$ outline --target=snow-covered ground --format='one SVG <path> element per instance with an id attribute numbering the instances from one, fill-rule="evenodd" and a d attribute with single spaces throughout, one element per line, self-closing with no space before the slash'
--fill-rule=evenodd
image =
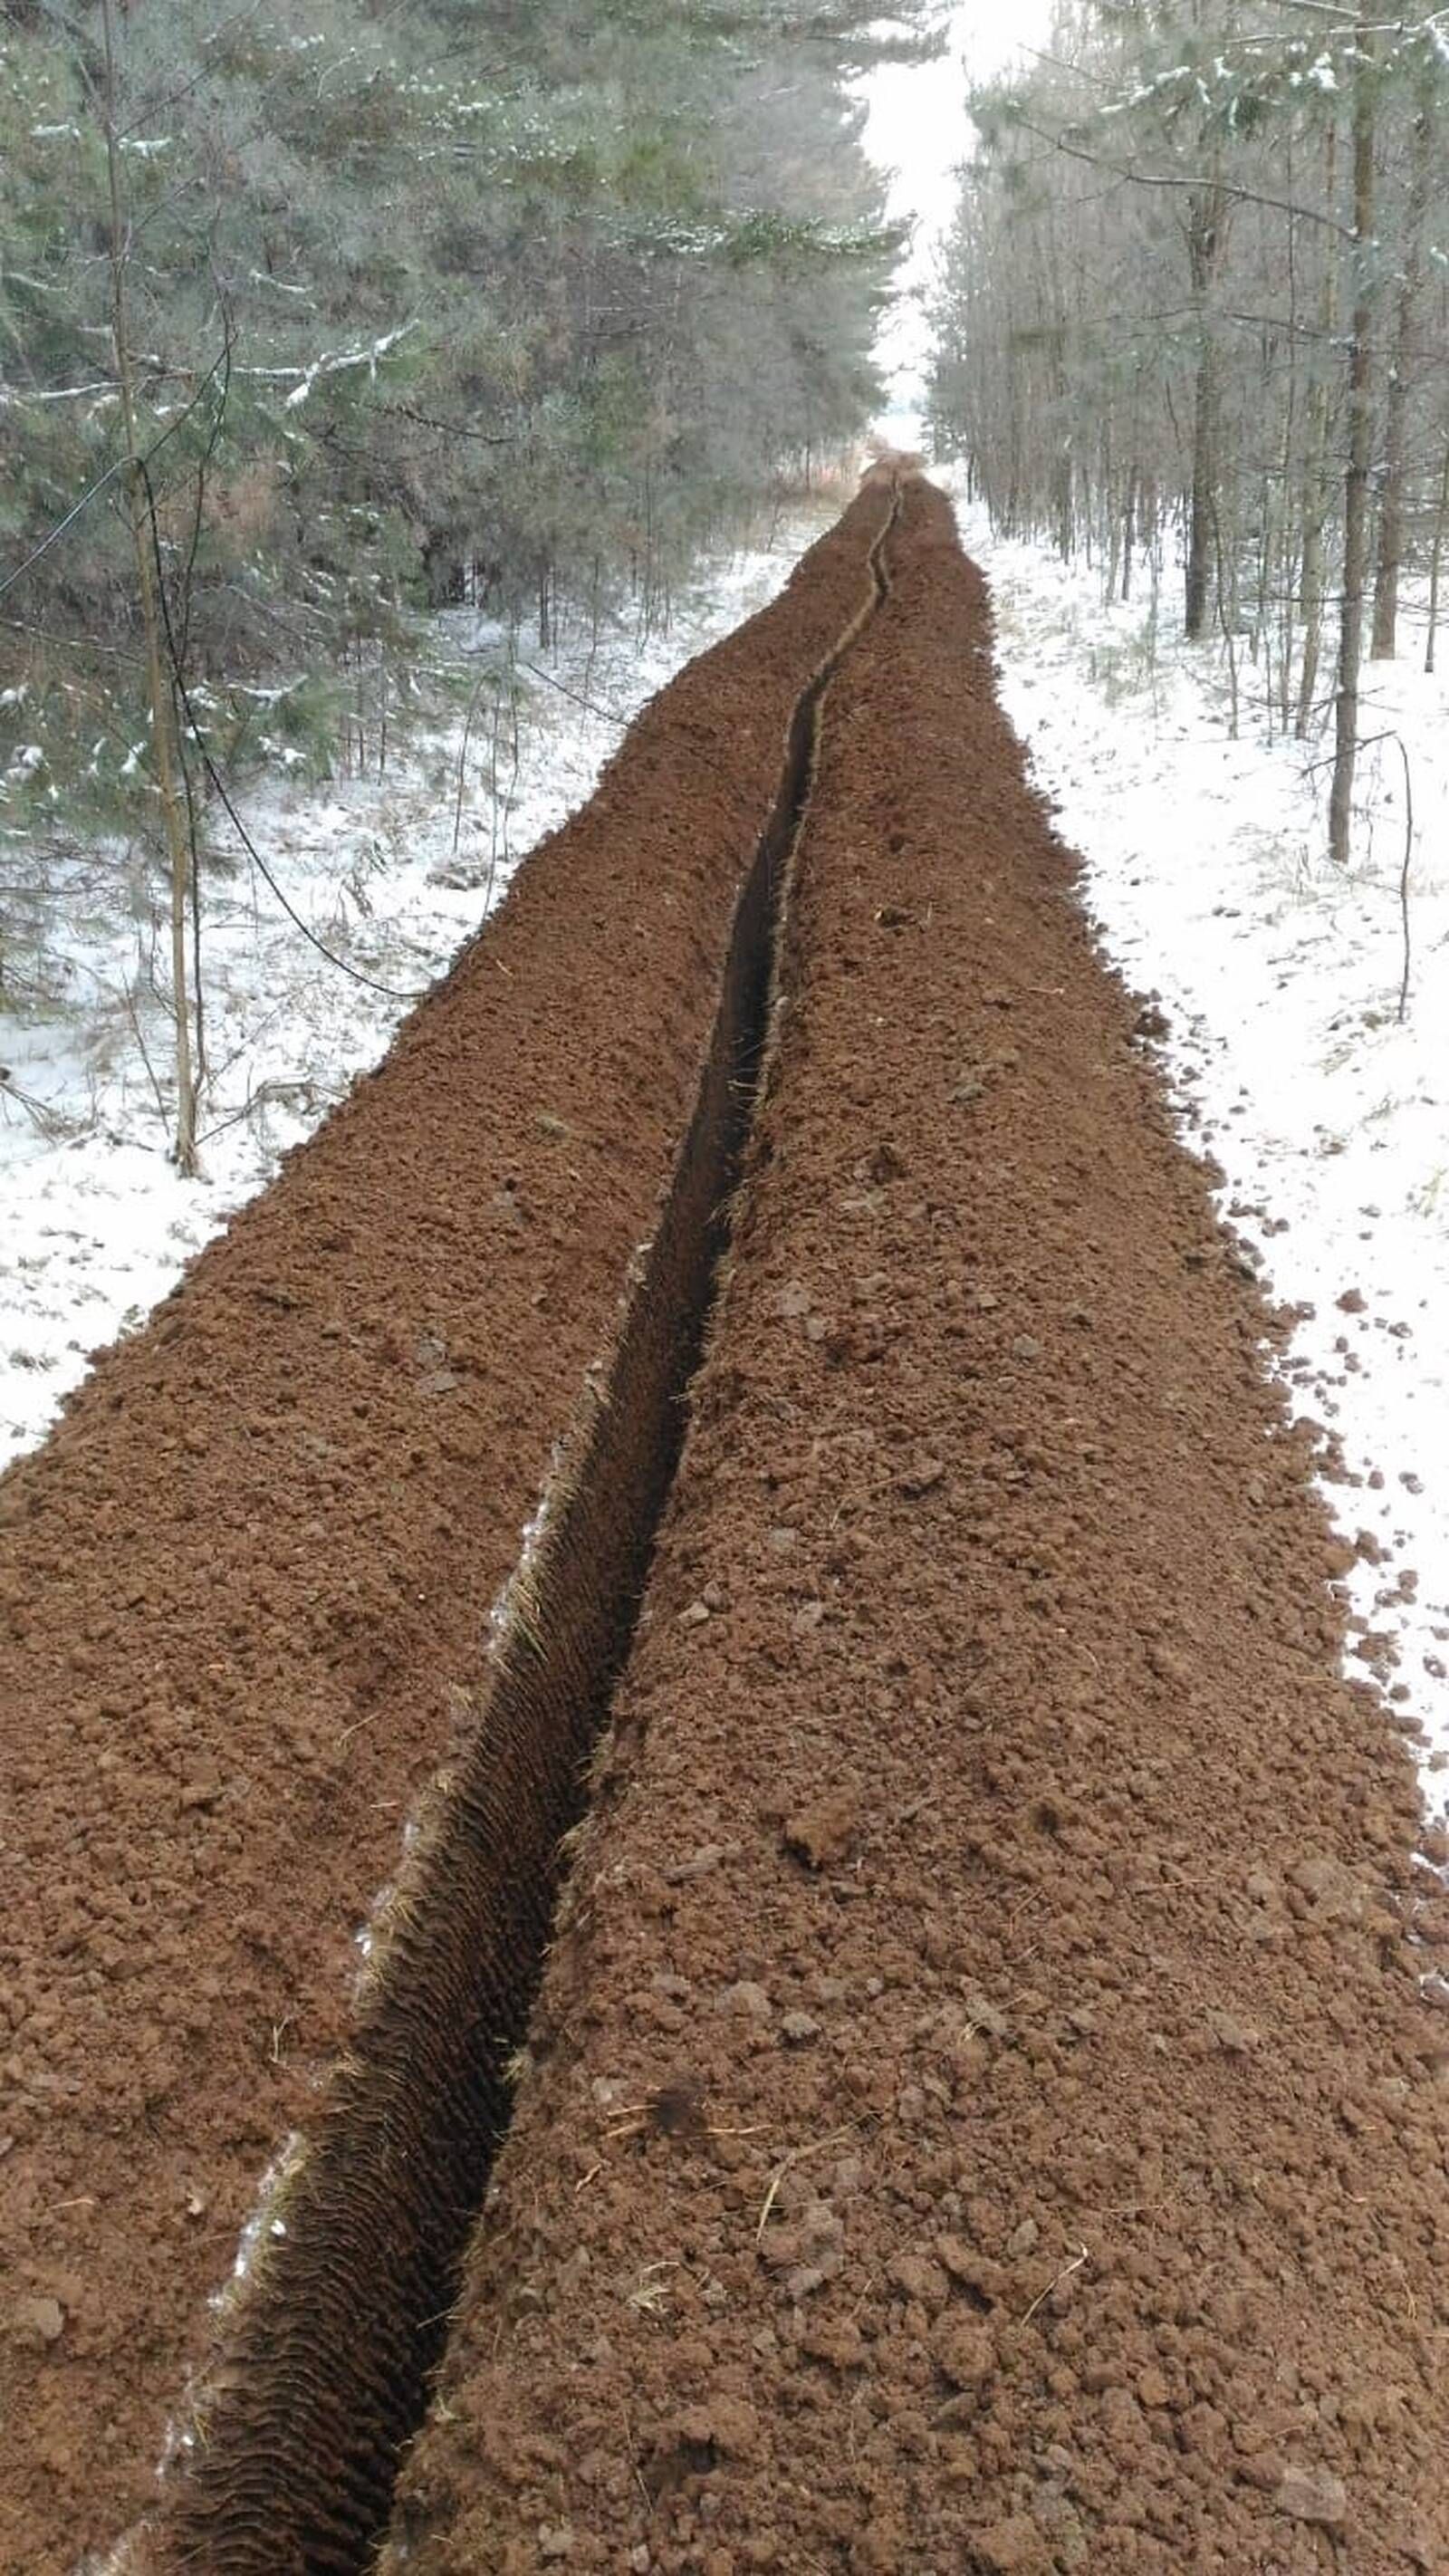
<path id="1" fill-rule="evenodd" d="M 1449 672 L 1424 677 L 1422 631 L 1407 618 L 1398 662 L 1365 666 L 1364 734 L 1397 734 L 1409 756 L 1414 821 L 1409 894 L 1411 973 L 1405 1019 L 1398 1019 L 1404 957 L 1400 883 L 1406 826 L 1403 759 L 1393 739 L 1363 752 L 1354 857 L 1346 874 L 1327 863 L 1324 742 L 1267 741 L 1261 670 L 1243 670 L 1240 739 L 1231 739 L 1229 681 L 1221 656 L 1174 640 L 1176 601 L 1164 599 L 1154 648 L 1150 597 L 1104 607 L 1099 574 L 1034 545 L 1001 541 L 956 488 L 963 540 L 992 583 L 1004 701 L 1065 837 L 1085 857 L 1087 904 L 1106 952 L 1135 990 L 1158 997 L 1168 1027 L 1161 1046 L 1186 1137 L 1222 1168 L 1221 1209 L 1256 1255 L 1270 1295 L 1303 1315 L 1281 1362 L 1295 1405 L 1338 1441 L 1349 1478 L 1323 1487 L 1340 1529 L 1363 1549 L 1350 1583 L 1355 1626 L 1350 1671 L 1381 1671 L 1408 1724 L 1419 1720 L 1430 1814 L 1443 1815 L 1449 1790 L 1449 1064 Z"/>
<path id="2" fill-rule="evenodd" d="M 87 846 L 64 857 L 7 847 L 0 855 L 7 897 L 46 949 L 54 1000 L 44 1011 L 0 1009 L 0 1468 L 39 1440 L 96 1349 L 142 1320 L 192 1257 L 384 1050 L 408 1002 L 358 982 L 319 955 L 286 918 L 220 815 L 210 815 L 203 946 L 208 1084 L 200 1116 L 202 1177 L 183 1181 L 169 1159 L 169 1022 L 164 1003 L 166 951 L 150 889 L 122 846 Z M 250 837 L 303 920 L 351 967 L 405 997 L 426 986 L 488 914 L 525 852 L 587 798 L 625 723 L 684 663 L 766 603 L 839 505 L 839 495 L 781 517 L 752 547 L 704 567 L 662 631 L 641 642 L 629 626 L 568 631 L 550 656 L 521 641 L 514 671 L 501 631 L 460 610 L 440 620 L 439 653 L 478 677 L 464 757 L 465 715 L 388 757 L 382 776 L 350 777 L 320 791 L 276 783 L 242 792 L 237 806 Z"/>

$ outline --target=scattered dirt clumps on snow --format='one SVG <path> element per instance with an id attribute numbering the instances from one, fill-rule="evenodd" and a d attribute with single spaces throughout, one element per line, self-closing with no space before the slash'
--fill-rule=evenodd
<path id="1" fill-rule="evenodd" d="M 663 2576 L 827 2569 L 851 2576 L 1389 2572 L 1449 2565 L 1449 2222 L 1443 1900 L 1410 1859 L 1419 1821 L 1411 1766 L 1371 1687 L 1341 1680 L 1342 1616 L 1309 1454 L 1263 1376 L 1264 1309 L 1213 1221 L 1203 1172 L 1179 1149 L 1128 998 L 1103 969 L 993 693 L 986 602 L 938 497 L 914 484 L 892 548 L 893 594 L 832 688 L 790 939 L 784 1033 L 684 1461 L 544 1984 L 514 2122 L 477 2235 L 437 2410 L 402 2479 L 387 2576 L 517 2576 L 542 2564 Z"/>
<path id="2" fill-rule="evenodd" d="M 860 604 L 883 499 L 869 494 L 812 553 L 780 600 L 675 681 L 639 720 L 585 811 L 528 862 L 496 918 L 322 1133 L 204 1255 L 146 1330 L 105 1358 L 46 1447 L 0 1483 L 0 1687 L 6 1816 L 0 1860 L 0 2561 L 9 2576 L 67 2576 L 153 2500 L 154 2472 L 268 2161 L 313 2116 L 320 2078 L 350 2029 L 359 1930 L 396 1865 L 409 1812 L 474 1725 L 490 1612 L 593 1358 L 610 1344 L 632 1248 L 651 1230 L 698 1084 L 735 894 L 779 785 L 786 727 L 802 688 Z"/>

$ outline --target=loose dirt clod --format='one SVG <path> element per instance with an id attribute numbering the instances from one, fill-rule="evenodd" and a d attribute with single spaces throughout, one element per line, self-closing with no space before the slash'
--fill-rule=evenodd
<path id="1" fill-rule="evenodd" d="M 844 1788 L 788 1817 L 783 1828 L 784 1847 L 816 1871 L 844 1860 L 856 1841 L 860 1821 L 860 1796 L 854 1788 Z"/>

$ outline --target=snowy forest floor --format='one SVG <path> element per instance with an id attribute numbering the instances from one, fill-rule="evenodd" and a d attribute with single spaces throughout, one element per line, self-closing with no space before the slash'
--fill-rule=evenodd
<path id="1" fill-rule="evenodd" d="M 1176 644 L 1168 602 L 1103 605 L 1098 571 L 998 538 L 957 491 L 964 539 L 993 584 L 1003 697 L 1067 839 L 1084 854 L 1090 910 L 1111 960 L 1163 1009 L 1163 1052 L 1186 1134 L 1222 1167 L 1221 1204 L 1275 1297 L 1299 1317 L 1282 1362 L 1294 1399 L 1340 1443 L 1346 1481 L 1327 1488 L 1335 1517 L 1360 1554 L 1351 1581 L 1357 1654 L 1425 1730 L 1426 1794 L 1436 1817 L 1449 1797 L 1449 1495 L 1441 1472 L 1449 1381 L 1449 1166 L 1444 1071 L 1433 1040 L 1449 1004 L 1449 679 L 1425 680 L 1412 630 L 1401 663 L 1371 669 L 1368 730 L 1403 739 L 1413 775 L 1412 979 L 1401 1024 L 1403 809 L 1401 753 L 1392 738 L 1364 753 L 1355 866 L 1342 877 L 1326 861 L 1323 746 L 1265 740 L 1260 675 L 1242 673 L 1241 739 L 1231 740 L 1224 661 Z M 40 1022 L 6 1024 L 0 1110 L 0 1465 L 39 1440 L 94 1349 L 142 1318 L 191 1257 L 384 1049 L 403 1007 L 340 974 L 300 940 L 245 864 L 214 878 L 205 931 L 211 1084 L 201 1179 L 183 1182 L 167 1159 L 163 1016 L 153 1000 L 137 1034 L 126 994 L 146 985 L 147 923 L 124 912 L 125 854 L 89 850 L 47 892 L 52 938 L 62 914 L 74 1004 Z M 663 634 L 567 635 L 542 682 L 523 672 L 518 761 L 486 688 L 474 717 L 455 848 L 462 723 L 415 740 L 379 780 L 348 779 L 323 792 L 278 787 L 243 801 L 248 828 L 317 933 L 380 982 L 422 986 L 483 919 L 528 848 L 587 796 L 626 719 L 684 662 L 771 597 L 836 503 L 781 520 L 767 543 L 703 570 Z M 496 637 L 461 618 L 452 647 L 485 652 Z"/>
<path id="2" fill-rule="evenodd" d="M 1366 666 L 1363 732 L 1402 739 L 1413 779 L 1410 994 L 1400 1025 L 1405 800 L 1399 744 L 1390 737 L 1361 752 L 1354 863 L 1344 875 L 1326 859 L 1328 778 L 1323 741 L 1267 740 L 1261 674 L 1244 660 L 1239 739 L 1231 739 L 1230 679 L 1222 653 L 1183 645 L 1165 589 L 1155 637 L 1149 598 L 1104 606 L 1099 568 L 1066 565 L 1045 546 L 1001 540 L 950 476 L 965 544 L 992 583 L 1002 698 L 1065 840 L 1083 855 L 1087 904 L 1109 958 L 1162 1012 L 1161 1049 L 1185 1136 L 1221 1168 L 1220 1207 L 1295 1327 L 1279 1360 L 1296 1412 L 1321 1422 L 1341 1452 L 1343 1478 L 1324 1487 L 1336 1523 L 1360 1551 L 1351 1580 L 1353 1654 L 1385 1683 L 1408 1724 L 1422 1723 L 1425 1800 L 1436 1818 L 1449 1800 L 1449 1491 L 1443 1467 L 1449 1410 L 1449 1089 L 1441 1035 L 1449 1005 L 1449 677 L 1422 675 L 1423 632 L 1407 617 L 1399 662 Z"/>
<path id="3" fill-rule="evenodd" d="M 46 865 L 43 889 L 24 885 L 31 854 L 12 851 L 0 866 L 60 994 L 49 1009 L 0 1016 L 0 1468 L 38 1442 L 98 1348 L 141 1321 L 197 1252 L 384 1051 L 406 1006 L 329 965 L 287 921 L 220 816 L 209 822 L 203 951 L 209 1082 L 200 1103 L 201 1175 L 183 1180 L 169 1158 L 173 1101 L 161 926 L 154 901 L 121 844 L 91 845 Z M 362 974 L 405 994 L 433 980 L 501 898 L 522 857 L 588 798 L 625 725 L 684 663 L 766 604 L 840 504 L 834 489 L 762 526 L 757 543 L 703 566 L 666 623 L 641 640 L 631 622 L 569 621 L 551 654 L 518 643 L 516 741 L 506 635 L 466 610 L 439 619 L 443 655 L 482 674 L 465 752 L 465 717 L 407 738 L 377 775 L 349 776 L 319 790 L 279 782 L 243 792 L 237 806 L 250 837 L 315 935 Z"/>

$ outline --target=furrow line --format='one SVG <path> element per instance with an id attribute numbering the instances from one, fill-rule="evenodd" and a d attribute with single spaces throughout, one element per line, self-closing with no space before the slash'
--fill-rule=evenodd
<path id="1" fill-rule="evenodd" d="M 892 488 L 867 557 L 868 593 L 811 679 L 792 715 L 779 791 L 736 905 L 709 1054 L 659 1223 L 634 1263 L 616 1346 L 594 1374 L 548 1490 L 536 1536 L 506 1598 L 475 1736 L 420 1816 L 410 1858 L 374 1937 L 369 1997 L 309 2139 L 291 2158 L 267 2210 L 260 2248 L 230 2336 L 195 2397 L 194 2422 L 158 2517 L 132 2538 L 117 2565 L 149 2575 L 201 2566 L 221 2576 L 341 2576 L 364 2565 L 386 2522 L 398 2458 L 421 2419 L 430 2372 L 442 2349 L 462 2254 L 510 2115 L 512 2065 L 526 2033 L 572 1832 L 587 1804 L 589 1763 L 629 1646 L 686 1424 L 687 1389 L 703 1348 L 734 1188 L 780 1011 L 777 965 L 796 850 L 809 812 L 826 690 L 888 589 L 886 548 L 899 501 Z"/>

